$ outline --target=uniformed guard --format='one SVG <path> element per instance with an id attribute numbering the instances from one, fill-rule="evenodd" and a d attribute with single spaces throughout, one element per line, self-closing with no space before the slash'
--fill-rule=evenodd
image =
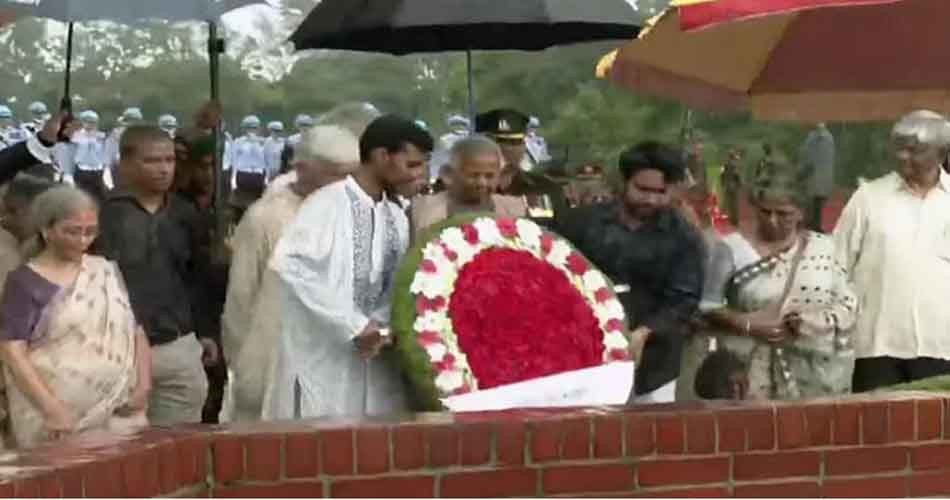
<path id="1" fill-rule="evenodd" d="M 21 128 L 15 124 L 12 110 L 7 105 L 0 105 L 0 144 L 3 148 L 8 147 L 28 139 L 27 133 Z"/>
<path id="2" fill-rule="evenodd" d="M 264 140 L 260 135 L 261 120 L 256 116 L 250 115 L 244 118 L 241 123 L 242 134 L 239 138 L 235 139 L 229 152 L 230 157 L 228 163 L 231 173 L 231 205 L 235 215 L 235 223 L 239 220 L 248 206 L 262 195 L 268 180 L 267 161 L 264 148 Z"/>
<path id="3" fill-rule="evenodd" d="M 523 196 L 529 208 L 529 215 L 534 218 L 543 219 L 550 219 L 559 211 L 567 207 L 562 186 L 542 173 L 535 170 L 533 163 L 527 153 L 527 148 L 525 140 L 529 117 L 520 112 L 510 109 L 496 109 L 476 116 L 476 132 L 484 134 L 495 140 L 501 148 L 505 163 L 500 186 L 501 194 Z"/>
<path id="4" fill-rule="evenodd" d="M 168 133 L 170 137 L 174 139 L 178 126 L 178 122 L 175 116 L 169 114 L 165 114 L 160 116 L 158 120 L 158 124 L 159 128 Z"/>
<path id="5" fill-rule="evenodd" d="M 107 135 L 99 129 L 99 116 L 95 111 L 85 110 L 78 116 L 83 127 L 75 133 L 71 139 L 72 159 L 72 166 L 62 166 L 66 174 L 71 174 L 75 185 L 85 190 L 100 200 L 104 199 L 107 189 L 105 176 L 107 162 L 106 149 Z"/>
<path id="6" fill-rule="evenodd" d="M 433 191 L 442 191 L 446 186 L 448 179 L 443 178 L 442 174 L 444 166 L 450 162 L 450 152 L 454 144 L 459 140 L 468 136 L 471 131 L 471 124 L 469 119 L 461 115 L 455 114 L 449 116 L 447 120 L 447 124 L 449 128 L 449 132 L 441 136 L 432 155 L 429 166 L 430 182 Z"/>
<path id="7" fill-rule="evenodd" d="M 535 164 L 539 165 L 551 161 L 551 157 L 549 153 L 546 141 L 538 132 L 541 127 L 541 121 L 536 117 L 532 116 L 529 120 L 527 130 L 526 138 L 525 140 L 528 152 Z"/>
<path id="8" fill-rule="evenodd" d="M 44 103 L 38 101 L 30 104 L 29 109 L 31 116 L 31 120 L 22 124 L 21 127 L 30 137 L 34 136 L 42 129 L 49 117 L 48 108 Z"/>
<path id="9" fill-rule="evenodd" d="M 267 126 L 270 134 L 265 140 L 263 146 L 266 160 L 268 177 L 272 179 L 278 175 L 281 169 L 281 162 L 282 156 L 287 140 L 283 135 L 284 129 L 284 124 L 280 121 L 270 121 Z"/>
<path id="10" fill-rule="evenodd" d="M 106 142 L 106 148 L 107 166 L 115 177 L 117 173 L 116 168 L 119 162 L 120 154 L 120 143 L 121 135 L 127 127 L 141 123 L 144 119 L 141 109 L 134 107 L 130 107 L 126 109 L 118 120 L 116 126 L 109 135 Z"/>

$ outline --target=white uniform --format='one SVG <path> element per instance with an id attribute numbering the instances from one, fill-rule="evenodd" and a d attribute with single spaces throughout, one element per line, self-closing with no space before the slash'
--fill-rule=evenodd
<path id="1" fill-rule="evenodd" d="M 530 134 L 525 137 L 525 141 L 529 155 L 530 155 L 535 164 L 546 162 L 551 160 L 547 144 L 545 139 L 539 135 L 535 134 Z"/>
<path id="2" fill-rule="evenodd" d="M 442 167 L 450 162 L 450 150 L 457 141 L 468 136 L 468 133 L 464 131 L 453 131 L 440 137 L 436 150 L 432 155 L 430 162 L 430 180 L 435 181 L 439 176 Z"/>
<path id="3" fill-rule="evenodd" d="M 281 137 L 272 136 L 265 139 L 263 145 L 268 175 L 272 179 L 278 175 L 281 167 L 281 162 L 282 154 L 286 145 L 286 140 Z"/>
<path id="4" fill-rule="evenodd" d="M 228 163 L 231 171 L 232 185 L 232 189 L 236 188 L 236 176 L 238 172 L 247 173 L 261 174 L 266 176 L 268 165 L 264 147 L 264 141 L 261 137 L 254 135 L 245 135 L 233 141 L 228 156 Z"/>
<path id="5" fill-rule="evenodd" d="M 29 136 L 22 128 L 11 125 L 0 129 L 0 144 L 3 148 L 11 146 L 20 142 L 26 141 L 29 137 Z"/>
<path id="6" fill-rule="evenodd" d="M 40 120 L 32 120 L 34 121 L 25 122 L 21 125 L 21 129 L 30 137 L 34 136 L 44 127 L 44 122 Z"/>
<path id="7" fill-rule="evenodd" d="M 105 154 L 107 164 L 111 167 L 118 164 L 120 157 L 120 142 L 122 134 L 126 128 L 120 126 L 113 129 L 106 139 Z"/>
<path id="8" fill-rule="evenodd" d="M 73 164 L 68 172 L 72 172 L 72 168 L 87 171 L 100 171 L 104 169 L 109 162 L 106 148 L 107 136 L 104 132 L 97 130 L 92 131 L 80 130 L 73 135 L 71 142 L 74 147 Z"/>

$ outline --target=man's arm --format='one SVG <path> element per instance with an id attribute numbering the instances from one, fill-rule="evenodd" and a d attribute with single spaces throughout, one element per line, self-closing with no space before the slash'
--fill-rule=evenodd
<path id="1" fill-rule="evenodd" d="M 846 205 L 839 219 L 833 232 L 835 247 L 836 260 L 846 268 L 850 277 L 859 261 L 864 238 L 866 213 L 865 202 L 867 187 L 861 186 L 852 196 Z"/>

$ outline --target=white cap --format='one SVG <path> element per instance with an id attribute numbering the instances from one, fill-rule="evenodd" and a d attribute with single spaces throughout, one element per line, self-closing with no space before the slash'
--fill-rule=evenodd
<path id="1" fill-rule="evenodd" d="M 34 114 L 47 114 L 48 110 L 47 106 L 41 102 L 37 101 L 32 103 L 31 103 L 29 107 L 29 111 Z"/>
<path id="2" fill-rule="evenodd" d="M 272 131 L 276 132 L 280 132 L 284 131 L 284 126 L 282 122 L 280 121 L 272 121 L 268 123 L 267 128 Z"/>
<path id="3" fill-rule="evenodd" d="M 158 122 L 159 127 L 165 129 L 177 128 L 178 124 L 177 119 L 173 115 L 165 114 L 159 117 Z"/>
<path id="4" fill-rule="evenodd" d="M 99 123 L 99 115 L 95 111 L 91 110 L 85 110 L 79 114 L 79 118 L 81 122 L 86 123 Z"/>
<path id="5" fill-rule="evenodd" d="M 314 121 L 313 117 L 307 114 L 299 114 L 295 119 L 295 126 L 299 127 L 306 126 L 314 126 Z"/>
<path id="6" fill-rule="evenodd" d="M 462 115 L 455 114 L 448 117 L 447 124 L 451 127 L 463 127 L 467 128 L 470 127 L 470 120 Z"/>
<path id="7" fill-rule="evenodd" d="M 143 120 L 143 115 L 141 109 L 137 107 L 130 107 L 125 110 L 122 116 L 123 121 L 139 121 Z"/>
<path id="8" fill-rule="evenodd" d="M 12 119 L 13 115 L 12 111 L 8 106 L 4 105 L 0 105 L 0 119 Z"/>
<path id="9" fill-rule="evenodd" d="M 241 124 L 241 128 L 259 128 L 261 125 L 260 119 L 254 115 L 250 115 L 243 118 Z"/>
<path id="10" fill-rule="evenodd" d="M 540 128 L 541 124 L 540 120 L 536 117 L 532 116 L 529 120 L 527 127 L 530 128 Z"/>

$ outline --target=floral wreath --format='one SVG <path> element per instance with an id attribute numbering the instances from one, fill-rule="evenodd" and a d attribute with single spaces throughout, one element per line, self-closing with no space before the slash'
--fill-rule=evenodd
<path id="1" fill-rule="evenodd" d="M 564 239 L 525 219 L 497 219 L 489 216 L 469 215 L 452 218 L 426 231 L 407 255 L 397 278 L 392 323 L 406 370 L 427 410 L 440 410 L 443 398 L 629 359 L 624 311 L 609 280 Z"/>

